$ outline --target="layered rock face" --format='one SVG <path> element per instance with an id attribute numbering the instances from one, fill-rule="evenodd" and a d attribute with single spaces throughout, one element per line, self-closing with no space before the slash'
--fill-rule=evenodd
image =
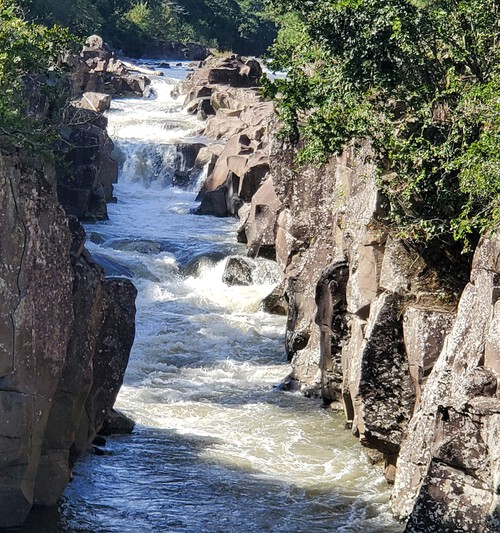
<path id="1" fill-rule="evenodd" d="M 470 281 L 467 286 L 465 259 L 444 253 L 437 245 L 421 248 L 393 237 L 384 222 L 385 210 L 377 179 L 390 180 L 392 175 L 380 177 L 374 152 L 367 142 L 352 146 L 320 167 L 295 165 L 296 147 L 284 144 L 273 132 L 271 106 L 260 126 L 258 141 L 248 135 L 243 143 L 240 121 L 265 105 L 254 89 L 245 89 L 255 99 L 231 100 L 236 88 L 226 89 L 234 71 L 210 74 L 206 70 L 194 75 L 187 95 L 193 112 L 210 116 L 205 133 L 227 144 L 213 149 L 209 177 L 202 190 L 200 212 L 222 216 L 238 214 L 241 223 L 237 238 L 248 245 L 248 256 L 274 255 L 283 273 L 283 281 L 263 304 L 268 311 L 288 313 L 285 344 L 293 369 L 290 384 L 311 395 L 320 395 L 332 408 L 343 410 L 354 434 L 358 436 L 372 461 L 383 464 L 388 481 L 395 484 L 393 507 L 396 516 L 407 521 L 406 532 L 499 531 L 500 362 L 499 281 L 500 233 L 484 238 L 476 252 Z M 243 195 L 241 184 L 250 160 L 266 161 L 266 170 Z M 220 102 L 232 101 L 231 106 L 216 108 Z M 212 85 L 219 78 L 224 80 L 220 89 Z"/>
<path id="2" fill-rule="evenodd" d="M 199 153 L 199 159 L 209 164 L 208 175 L 199 194 L 200 205 L 197 214 L 220 216 L 236 215 L 243 204 L 249 202 L 265 181 L 269 171 L 269 160 L 266 149 L 268 141 L 268 126 L 274 112 L 274 105 L 269 102 L 264 102 L 255 86 L 262 72 L 260 65 L 256 60 L 243 58 L 239 56 L 233 56 L 226 58 L 210 58 L 198 69 L 192 73 L 178 90 L 179 94 L 185 94 L 185 103 L 187 110 L 203 119 L 208 119 L 203 135 L 214 141 Z"/>
<path id="3" fill-rule="evenodd" d="M 88 37 L 80 55 L 67 58 L 67 60 L 74 68 L 72 79 L 74 93 L 87 94 L 92 94 L 143 96 L 151 82 L 149 78 L 143 74 L 131 71 L 124 63 L 118 59 L 101 37 L 95 35 Z M 109 104 L 109 99 L 106 104 L 98 103 L 103 100 L 92 95 L 82 98 L 82 106 L 95 111 L 104 111 Z"/>
<path id="4" fill-rule="evenodd" d="M 392 237 L 383 224 L 384 205 L 376 184 L 376 167 L 369 143 L 350 148 L 321 168 L 307 166 L 294 170 L 294 150 L 273 140 L 270 159 L 273 189 L 281 204 L 275 224 L 276 257 L 284 273 L 284 290 L 289 309 L 285 345 L 293 366 L 292 378 L 306 393 L 319 394 L 334 408 L 343 409 L 349 424 L 374 462 L 383 461 L 388 482 L 396 482 L 393 506 L 397 516 L 408 520 L 407 531 L 498 531 L 498 405 L 497 384 L 499 378 L 498 267 L 499 252 L 498 235 L 483 242 L 476 253 L 470 284 L 464 290 L 456 313 L 454 296 L 461 292 L 464 281 L 457 275 L 463 268 L 435 250 L 415 248 Z"/>
<path id="5" fill-rule="evenodd" d="M 470 280 L 461 297 L 455 321 L 423 390 L 419 408 L 412 419 L 400 454 L 392 509 L 402 518 L 410 517 L 406 531 L 417 532 L 447 532 L 455 531 L 496 532 L 500 530 L 500 248 L 500 232 L 483 239 L 476 250 Z"/>
<path id="6" fill-rule="evenodd" d="M 130 282 L 122 280 L 107 280 L 85 251 L 83 230 L 76 220 L 68 218 L 58 201 L 55 173 L 43 169 L 25 155 L 2 148 L 0 159 L 0 423 L 0 527 L 22 524 L 33 504 L 52 505 L 57 501 L 70 477 L 70 468 L 75 460 L 87 447 L 102 424 L 104 416 L 111 408 L 122 380 L 134 334 L 135 290 Z"/>
<path id="7" fill-rule="evenodd" d="M 106 220 L 108 216 L 107 211 L 107 203 L 115 200 L 113 193 L 113 184 L 117 182 L 118 176 L 118 164 L 112 156 L 113 144 L 106 130 L 107 120 L 102 114 L 95 111 L 70 106 L 65 112 L 65 123 L 61 129 L 62 141 L 59 145 L 59 152 L 64 154 L 65 165 L 58 162 L 56 167 L 57 183 L 57 189 L 59 200 L 68 214 L 75 216 L 80 220 L 87 221 Z"/>

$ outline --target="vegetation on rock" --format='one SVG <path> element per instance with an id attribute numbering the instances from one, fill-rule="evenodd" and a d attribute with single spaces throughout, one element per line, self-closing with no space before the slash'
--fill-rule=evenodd
<path id="1" fill-rule="evenodd" d="M 268 11 L 281 29 L 271 52 L 274 68 L 288 71 L 287 79 L 267 83 L 268 94 L 279 99 L 281 117 L 285 124 L 285 133 L 304 142 L 298 160 L 322 162 L 357 139 L 370 138 L 380 157 L 380 184 L 390 204 L 390 221 L 400 235 L 417 240 L 456 239 L 467 249 L 481 232 L 500 223 L 500 45 L 499 6 L 497 0 L 300 0 L 266 0 Z"/>
<path id="2" fill-rule="evenodd" d="M 52 126 L 57 123 L 65 95 L 64 88 L 65 84 L 61 82 L 66 70 L 61 58 L 64 51 L 68 51 L 74 46 L 75 42 L 67 29 L 59 26 L 47 27 L 27 22 L 23 19 L 21 11 L 13 0 L 0 0 L 0 139 L 14 145 L 27 145 L 35 147 L 45 143 L 51 132 Z"/>

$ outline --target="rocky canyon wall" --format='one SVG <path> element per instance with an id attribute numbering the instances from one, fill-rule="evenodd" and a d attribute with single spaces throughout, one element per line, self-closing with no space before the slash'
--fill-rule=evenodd
<path id="1" fill-rule="evenodd" d="M 238 239 L 247 243 L 249 255 L 275 257 L 282 271 L 283 281 L 267 303 L 269 309 L 288 310 L 285 347 L 294 369 L 287 385 L 322 397 L 325 403 L 345 413 L 347 424 L 359 438 L 372 461 L 383 465 L 388 482 L 395 483 L 393 510 L 400 519 L 407 521 L 407 532 L 435 531 L 444 532 L 473 531 L 490 532 L 499 531 L 500 453 L 499 424 L 500 408 L 499 233 L 484 237 L 476 251 L 471 277 L 463 256 L 450 253 L 436 244 L 424 248 L 393 236 L 385 220 L 386 211 L 378 180 L 391 180 L 391 174 L 381 176 L 375 155 L 368 141 L 352 146 L 320 167 L 295 164 L 296 146 L 288 146 L 277 134 L 279 127 L 274 125 L 272 104 L 263 101 L 257 88 L 242 86 L 238 77 L 248 64 L 245 59 L 234 57 L 218 63 L 205 63 L 184 88 L 191 111 L 209 119 L 204 133 L 211 138 L 209 175 L 200 193 L 200 213 L 222 216 L 238 214 L 241 221 Z M 247 173 L 258 160 L 262 165 L 259 172 Z"/>
<path id="2" fill-rule="evenodd" d="M 128 280 L 105 278 L 102 269 L 94 263 L 84 248 L 85 233 L 76 218 L 67 216 L 58 199 L 57 172 L 40 164 L 38 159 L 4 145 L 0 151 L 0 480 L 0 527 L 20 525 L 34 504 L 54 505 L 70 478 L 71 468 L 77 458 L 90 444 L 112 406 L 122 381 L 134 335 L 135 289 Z"/>

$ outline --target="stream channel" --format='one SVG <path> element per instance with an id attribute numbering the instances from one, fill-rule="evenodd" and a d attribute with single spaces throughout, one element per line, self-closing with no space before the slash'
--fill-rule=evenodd
<path id="1" fill-rule="evenodd" d="M 52 532 L 188 532 L 193 533 L 292 532 L 400 532 L 403 528 L 392 520 L 388 508 L 390 492 L 379 470 L 369 465 L 357 440 L 344 427 L 345 419 L 298 393 L 283 392 L 273 387 L 290 373 L 283 346 L 285 319 L 259 312 L 259 304 L 280 278 L 274 263 L 258 260 L 253 285 L 229 287 L 221 281 L 227 255 L 245 255 L 245 246 L 235 243 L 236 220 L 189 214 L 195 205 L 196 187 L 188 191 L 172 186 L 172 173 L 183 162 L 176 149 L 177 143 L 194 142 L 202 124 L 181 109 L 182 100 L 170 97 L 173 86 L 186 75 L 185 65 L 164 70 L 165 76 L 152 78 L 156 99 L 113 99 L 108 128 L 121 162 L 120 178 L 114 192 L 119 202 L 109 205 L 109 221 L 86 225 L 89 251 L 113 274 L 131 277 L 138 289 L 136 340 L 117 406 L 138 422 L 133 435 L 110 438 L 106 446 L 109 456 L 86 455 L 75 467 L 74 476 L 57 508 L 32 513 L 23 531 Z"/>

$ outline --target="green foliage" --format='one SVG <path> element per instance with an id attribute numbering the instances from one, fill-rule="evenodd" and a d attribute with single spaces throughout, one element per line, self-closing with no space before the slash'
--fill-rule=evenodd
<path id="1" fill-rule="evenodd" d="M 96 32 L 116 48 L 122 48 L 126 54 L 140 55 L 148 41 L 155 38 L 168 41 L 195 42 L 225 50 L 232 50 L 239 53 L 259 55 L 263 53 L 271 43 L 276 33 L 274 26 L 263 13 L 263 4 L 261 0 L 82 0 L 76 2 L 70 0 L 25 0 L 21 2 L 30 19 L 48 24 L 63 24 L 82 37 Z"/>
<path id="2" fill-rule="evenodd" d="M 279 99 L 281 114 L 288 132 L 305 140 L 305 147 L 299 154 L 299 160 L 320 162 L 355 139 L 371 138 L 383 164 L 386 177 L 380 181 L 391 205 L 391 220 L 396 230 L 408 237 L 422 240 L 452 236 L 467 247 L 469 239 L 500 222 L 499 135 L 499 55 L 499 6 L 496 0 L 319 0 L 267 0 L 268 11 L 280 27 L 279 35 L 271 51 L 274 69 L 287 69 L 288 79 L 267 84 L 267 93 Z"/>
<path id="3" fill-rule="evenodd" d="M 23 8 L 25 15 L 35 22 L 41 24 L 45 24 L 50 26 L 55 25 L 66 27 L 76 34 L 82 36 L 97 33 L 102 26 L 104 21 L 103 15 L 99 8 L 105 3 L 101 0 L 79 0 L 75 2 L 74 0 L 19 0 L 17 3 Z"/>
<path id="4" fill-rule="evenodd" d="M 63 70 L 60 60 L 61 52 L 69 49 L 74 43 L 67 29 L 55 26 L 50 28 L 26 22 L 21 16 L 20 10 L 12 0 L 0 0 L 0 136 L 12 143 L 21 144 L 32 144 L 43 143 L 48 134 L 49 124 L 45 117 L 38 117 L 32 108 L 33 101 L 39 94 L 49 106 L 61 97 L 61 85 L 60 80 Z"/>

